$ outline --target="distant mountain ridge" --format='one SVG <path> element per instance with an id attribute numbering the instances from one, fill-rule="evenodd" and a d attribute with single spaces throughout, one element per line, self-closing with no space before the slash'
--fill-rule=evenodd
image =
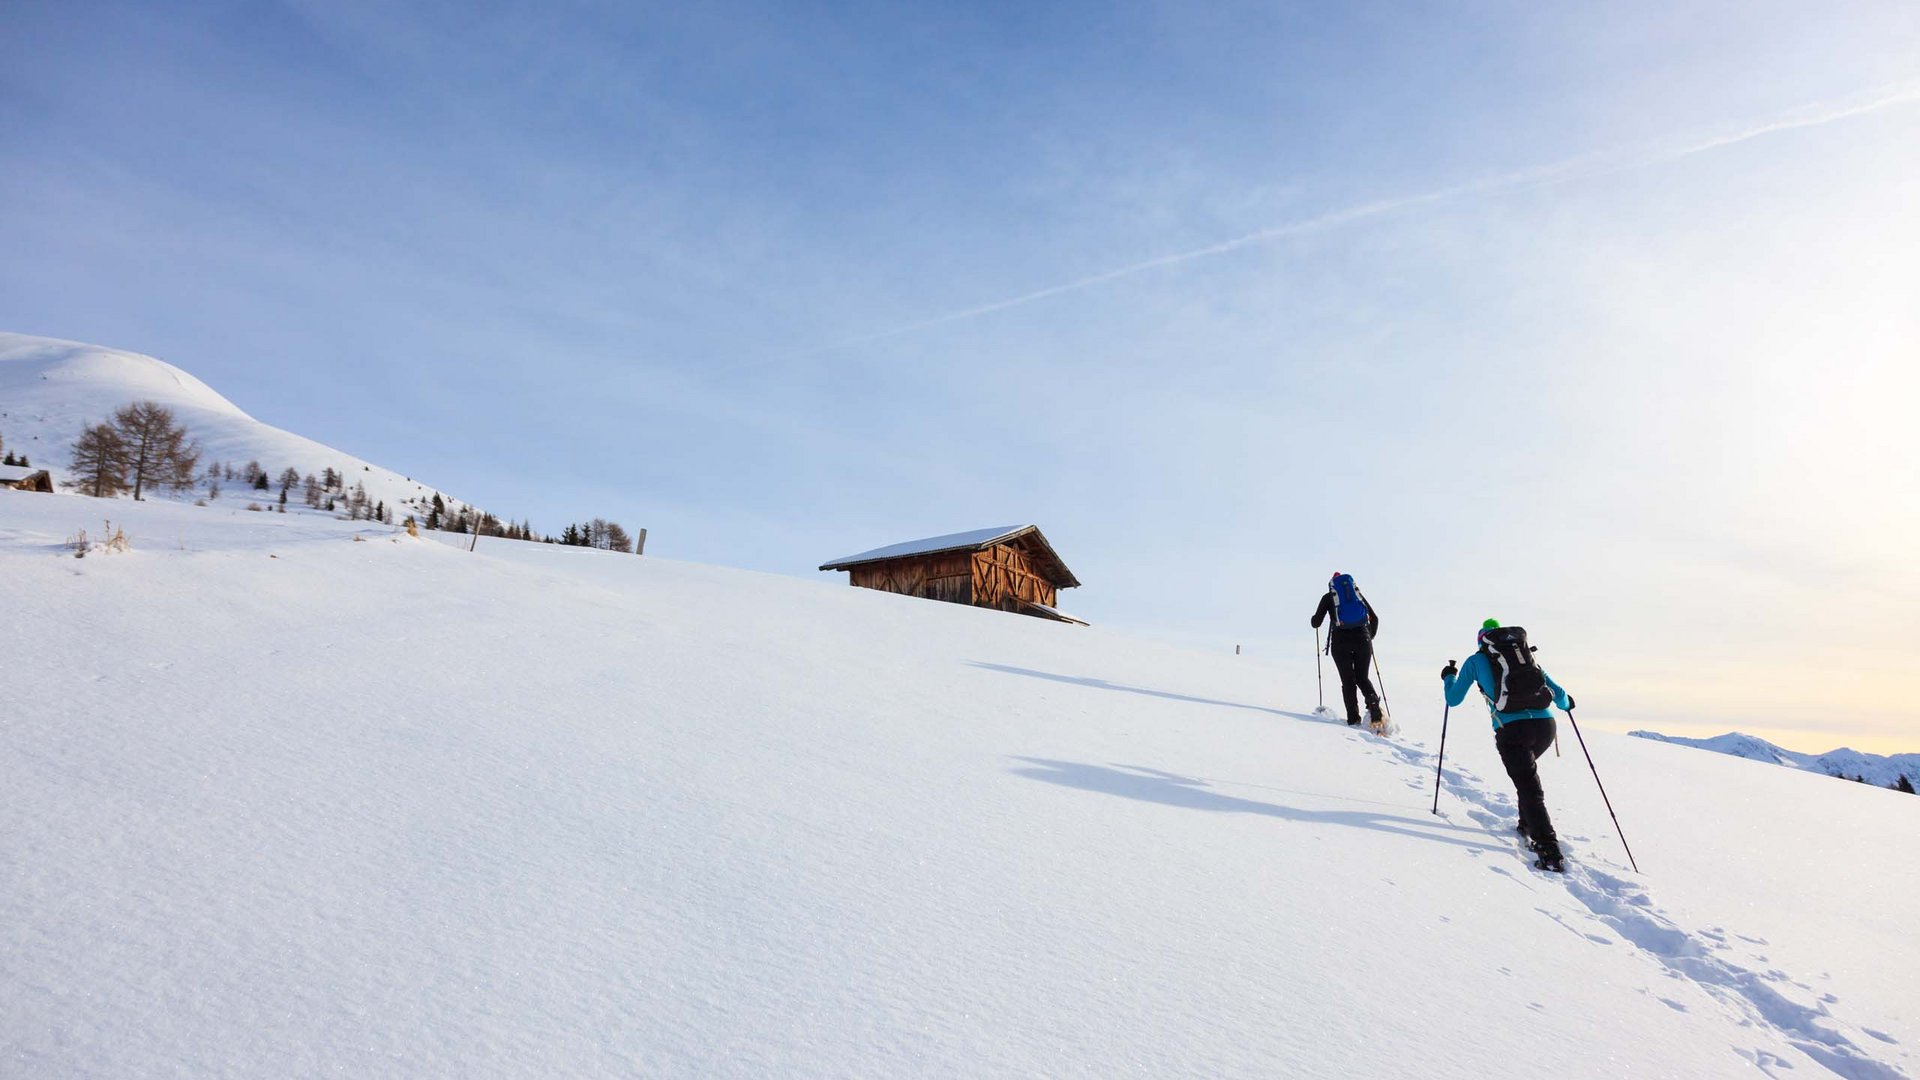
<path id="1" fill-rule="evenodd" d="M 1630 736 L 1703 749 L 1738 757 L 1849 779 L 1859 777 L 1878 786 L 1893 786 L 1903 775 L 1920 787 L 1920 753 L 1880 755 L 1843 748 L 1816 755 L 1790 751 L 1755 736 L 1734 732 L 1704 739 L 1669 736 L 1650 731 L 1632 731 Z"/>

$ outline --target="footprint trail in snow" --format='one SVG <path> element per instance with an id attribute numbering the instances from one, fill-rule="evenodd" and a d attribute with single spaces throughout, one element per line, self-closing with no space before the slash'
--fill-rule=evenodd
<path id="1" fill-rule="evenodd" d="M 1497 863 L 1489 868 L 1538 890 L 1560 884 L 1583 909 L 1588 927 L 1567 927 L 1595 944 L 1629 943 L 1671 977 L 1688 981 L 1756 1027 L 1772 1031 L 1810 1059 L 1847 1080 L 1900 1080 L 1909 1074 L 1868 1054 L 1862 1047 L 1871 1043 L 1896 1044 L 1897 1040 L 1877 1030 L 1849 1025 L 1828 1008 L 1839 1001 L 1778 970 L 1755 971 L 1718 954 L 1730 951 L 1726 931 L 1716 928 L 1689 931 L 1657 907 L 1643 884 L 1593 865 L 1590 857 L 1569 860 L 1564 875 L 1545 875 L 1528 867 L 1513 826 L 1518 817 L 1509 794 L 1494 789 L 1470 771 L 1449 765 L 1443 776 L 1443 792 L 1475 822 L 1512 845 L 1517 862 L 1527 870 L 1522 876 Z M 1371 743 L 1423 775 L 1422 787 L 1431 792 L 1436 755 L 1403 743 L 1380 740 Z M 1761 1050 L 1738 1051 L 1763 1072 L 1792 1071 L 1793 1064 Z M 1540 912 L 1566 925 L 1560 914 L 1541 907 Z M 1669 1006 L 1685 1012 L 1680 1003 L 1661 998 Z M 1765 944 L 1759 939 L 1739 937 L 1748 944 Z M 1446 815 L 1448 798 L 1442 798 L 1442 817 Z"/>

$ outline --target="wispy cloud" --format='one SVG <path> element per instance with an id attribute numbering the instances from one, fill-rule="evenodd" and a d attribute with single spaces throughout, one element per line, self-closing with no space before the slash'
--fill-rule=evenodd
<path id="1" fill-rule="evenodd" d="M 1353 223 L 1465 197 L 1528 190 L 1641 169 L 1705 153 L 1777 133 L 1825 125 L 1920 101 L 1920 82 L 1889 86 L 1839 101 L 1825 101 L 1802 106 L 1765 121 L 1702 138 L 1683 140 L 1670 138 L 1613 151 L 1599 152 L 1501 173 L 1419 193 L 1367 202 L 1255 231 L 1206 246 L 1153 258 L 1018 295 L 801 351 L 791 355 L 815 356 L 965 321 L 1161 268 L 1203 259 L 1278 240 L 1329 231 Z"/>

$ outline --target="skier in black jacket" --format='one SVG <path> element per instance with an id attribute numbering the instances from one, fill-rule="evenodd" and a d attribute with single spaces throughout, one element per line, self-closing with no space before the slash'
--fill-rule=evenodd
<path id="1" fill-rule="evenodd" d="M 1368 673 L 1372 658 L 1372 640 L 1377 633 L 1380 618 L 1354 584 L 1350 575 L 1335 573 L 1311 620 L 1316 630 L 1330 617 L 1334 622 L 1328 636 L 1327 652 L 1334 662 L 1339 675 L 1348 725 L 1356 726 L 1361 722 L 1356 695 L 1365 697 L 1368 723 L 1378 726 L 1382 721 L 1379 698 Z"/>

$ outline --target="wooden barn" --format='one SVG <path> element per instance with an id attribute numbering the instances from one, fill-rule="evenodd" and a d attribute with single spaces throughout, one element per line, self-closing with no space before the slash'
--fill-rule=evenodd
<path id="1" fill-rule="evenodd" d="M 52 493 L 55 489 L 49 470 L 34 470 L 28 467 L 7 465 L 0 467 L 0 488 L 28 491 Z"/>
<path id="2" fill-rule="evenodd" d="M 1082 625 L 1086 623 L 1057 611 L 1057 591 L 1080 584 L 1035 525 L 983 529 L 900 543 L 835 560 L 820 566 L 821 571 L 846 570 L 853 586 L 1037 616 Z"/>

